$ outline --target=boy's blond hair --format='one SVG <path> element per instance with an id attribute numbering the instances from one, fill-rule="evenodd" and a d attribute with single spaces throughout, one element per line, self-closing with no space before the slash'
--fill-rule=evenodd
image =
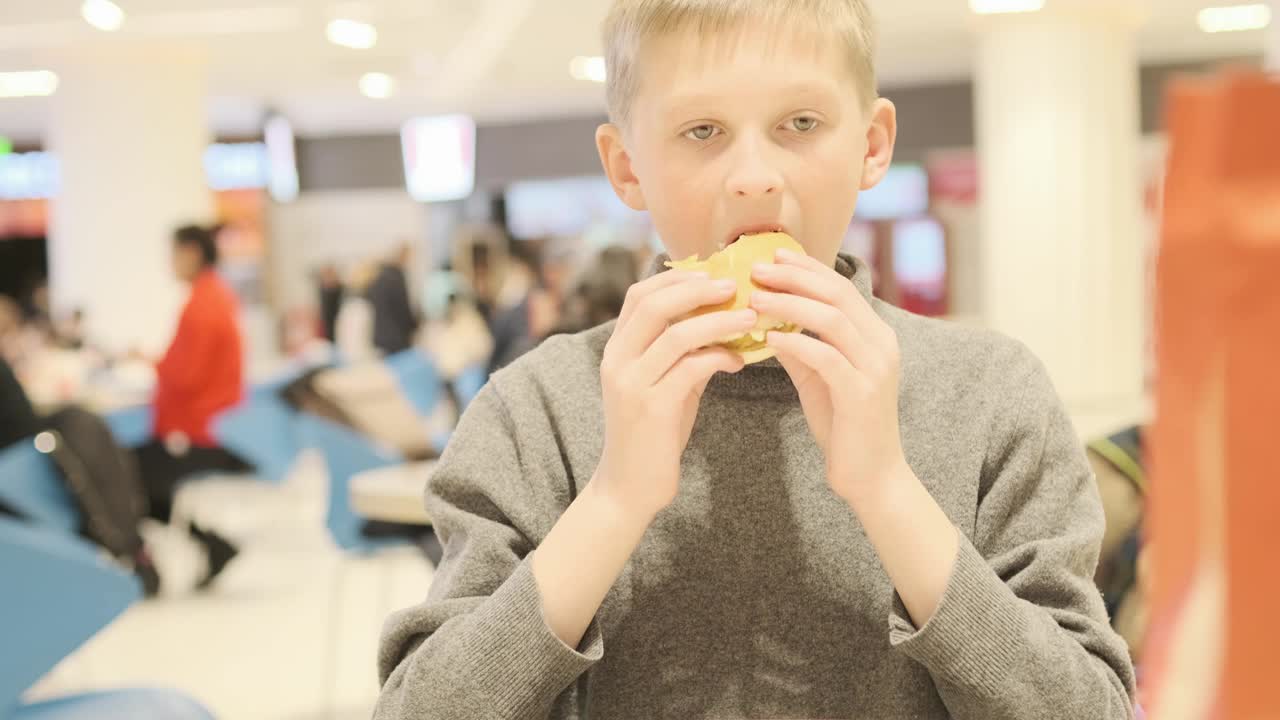
<path id="1" fill-rule="evenodd" d="M 640 84 L 639 55 L 644 44 L 653 38 L 690 30 L 700 37 L 708 37 L 740 26 L 748 18 L 776 27 L 800 23 L 837 39 L 847 50 L 854 79 L 865 108 L 877 98 L 874 56 L 876 51 L 874 24 L 866 0 L 615 0 L 604 26 L 604 41 L 607 71 L 607 101 L 612 122 L 623 124 L 628 120 L 631 104 Z"/>

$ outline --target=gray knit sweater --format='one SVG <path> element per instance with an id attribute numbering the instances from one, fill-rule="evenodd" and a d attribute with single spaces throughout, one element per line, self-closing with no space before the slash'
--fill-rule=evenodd
<path id="1" fill-rule="evenodd" d="M 952 576 L 935 616 L 922 629 L 913 626 L 854 513 L 828 489 L 823 462 L 786 372 L 773 360 L 711 381 L 682 464 L 680 496 L 655 520 L 577 649 L 564 646 L 545 625 L 528 557 L 592 476 L 604 441 L 599 366 L 612 326 L 552 339 L 495 377 L 468 409 L 427 488 L 427 506 L 446 550 L 425 602 L 388 619 L 378 661 L 383 689 L 374 717 L 384 720 L 419 718 L 673 718 L 816 718 L 1109 719 L 1130 717 L 1133 674 L 1126 647 L 1110 629 L 1102 601 L 1092 582 L 1103 526 L 1101 504 L 1084 452 L 1042 365 L 1020 344 L 990 332 L 924 319 L 874 300 L 875 311 L 897 332 L 903 357 L 899 421 L 905 453 L 912 468 L 964 536 Z M 868 267 L 843 255 L 836 266 L 870 298 Z"/>

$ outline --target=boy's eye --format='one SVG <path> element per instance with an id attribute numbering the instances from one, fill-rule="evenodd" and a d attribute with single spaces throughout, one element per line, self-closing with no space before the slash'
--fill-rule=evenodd
<path id="1" fill-rule="evenodd" d="M 818 122 L 815 118 L 804 116 L 794 118 L 790 121 L 792 128 L 798 132 L 805 133 L 811 132 L 818 127 Z"/>
<path id="2" fill-rule="evenodd" d="M 717 133 L 717 129 L 711 125 L 702 125 L 691 129 L 685 133 L 685 136 L 691 139 L 699 141 L 705 141 L 714 137 Z"/>

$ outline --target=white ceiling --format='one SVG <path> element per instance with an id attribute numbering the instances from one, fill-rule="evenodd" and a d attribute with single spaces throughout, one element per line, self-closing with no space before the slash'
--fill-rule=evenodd
<path id="1" fill-rule="evenodd" d="M 300 133 L 316 134 L 394 130 L 409 115 L 461 109 L 490 120 L 602 109 L 601 86 L 571 79 L 566 69 L 573 55 L 600 53 L 598 29 L 609 0 L 363 0 L 352 2 L 321 0 L 115 0 L 129 13 L 124 29 L 110 35 L 92 29 L 79 18 L 79 0 L 0 0 L 0 70 L 34 69 L 54 64 L 59 54 L 83 46 L 177 41 L 207 48 L 211 61 L 211 122 L 223 134 L 254 133 L 265 107 L 286 112 Z M 888 86 L 963 78 L 970 70 L 974 31 L 966 0 L 871 0 L 881 29 L 881 81 Z M 1196 13 L 1213 0 L 1138 0 L 1149 3 L 1150 16 L 1139 35 L 1139 52 L 1146 63 L 1262 54 L 1265 32 L 1206 35 L 1196 28 Z M 0 99 L 0 134 L 35 140 L 40 137 L 48 102 L 41 99 Z M 360 17 L 378 26 L 379 45 L 365 52 L 333 46 L 323 37 L 326 21 L 338 15 Z M 375 70 L 391 73 L 400 80 L 400 93 L 390 100 L 372 100 L 359 95 L 355 82 L 362 73 Z"/>

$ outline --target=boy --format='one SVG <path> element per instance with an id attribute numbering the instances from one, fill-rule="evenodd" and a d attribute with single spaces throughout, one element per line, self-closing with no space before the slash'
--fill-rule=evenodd
<path id="1" fill-rule="evenodd" d="M 379 718 L 835 718 L 1128 718 L 1133 670 L 1091 581 L 1102 531 L 1102 512 L 1085 456 L 1042 367 L 1022 346 L 993 334 L 914 317 L 871 298 L 868 266 L 837 254 L 860 190 L 875 186 L 890 164 L 896 129 L 894 106 L 874 93 L 872 25 L 864 0 L 616 0 L 606 25 L 611 120 L 596 136 L 605 171 L 627 205 L 648 211 L 672 258 L 708 254 L 746 232 L 782 229 L 800 241 L 810 257 L 779 256 L 777 266 L 757 268 L 753 309 L 681 318 L 734 292 L 690 273 L 660 272 L 633 286 L 616 325 L 552 339 L 494 379 L 472 405 L 428 486 L 428 506 L 447 549 L 426 603 L 390 619 L 382 647 Z M 758 311 L 797 324 L 811 334 L 768 334 L 778 358 L 748 367 L 714 342 L 753 326 Z"/>

